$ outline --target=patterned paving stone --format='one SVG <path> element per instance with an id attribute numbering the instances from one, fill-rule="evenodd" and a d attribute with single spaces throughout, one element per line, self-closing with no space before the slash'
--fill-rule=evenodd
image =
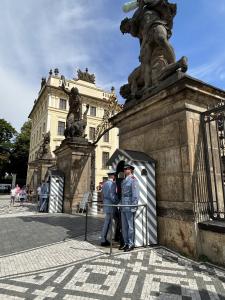
<path id="1" fill-rule="evenodd" d="M 161 247 L 136 250 L 131 253 L 122 253 L 110 257 L 103 252 L 97 257 L 90 257 L 98 249 L 86 242 L 85 246 L 89 248 L 89 252 L 90 258 L 77 261 L 82 252 L 78 253 L 74 261 L 67 265 L 63 264 L 41 270 L 10 276 L 6 278 L 0 277 L 0 296 L 3 295 L 18 299 L 94 299 L 125 299 L 123 300 L 152 299 L 190 300 L 225 299 L 225 271 L 214 266 L 203 264 L 199 264 L 180 256 Z M 81 246 L 85 242 L 74 240 L 73 243 Z M 65 256 L 69 255 L 67 251 L 63 251 Z"/>
<path id="2" fill-rule="evenodd" d="M 119 252 L 110 257 L 103 248 L 99 247 L 99 230 L 103 221 L 93 218 L 89 220 L 89 227 L 88 242 L 84 242 L 84 236 L 80 234 L 84 231 L 84 218 L 80 216 L 62 215 L 39 215 L 35 212 L 24 211 L 19 212 L 16 207 L 14 213 L 3 213 L 0 220 L 0 300 L 22 300 L 43 300 L 47 299 L 66 300 L 110 300 L 114 299 L 129 300 L 147 299 L 196 300 L 225 300 L 225 270 L 216 267 L 208 264 L 199 264 L 176 254 L 162 247 L 142 249 L 136 250 L 130 253 Z M 0 198 L 0 205 L 4 202 Z"/>

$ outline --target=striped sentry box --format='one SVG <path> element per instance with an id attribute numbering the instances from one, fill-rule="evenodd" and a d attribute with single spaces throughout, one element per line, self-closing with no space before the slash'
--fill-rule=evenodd
<path id="1" fill-rule="evenodd" d="M 124 164 L 132 164 L 135 168 L 134 175 L 137 179 L 139 183 L 140 191 L 140 195 L 139 204 L 147 204 L 147 237 L 148 245 L 152 245 L 157 244 L 157 226 L 156 203 L 155 174 L 155 161 L 143 152 L 128 150 L 117 149 L 108 161 L 108 165 L 112 166 L 113 169 L 117 170 L 117 172 L 122 171 Z M 135 246 L 137 247 L 142 246 L 146 244 L 146 212 L 144 207 L 139 207 L 136 213 L 135 218 Z"/>
<path id="2" fill-rule="evenodd" d="M 64 177 L 56 172 L 52 172 L 51 176 L 50 177 L 50 187 L 49 206 L 49 213 L 62 213 L 63 209 L 63 202 L 64 184 Z"/>

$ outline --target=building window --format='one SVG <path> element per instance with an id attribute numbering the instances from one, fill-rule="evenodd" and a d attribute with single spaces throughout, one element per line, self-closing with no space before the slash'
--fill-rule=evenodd
<path id="1" fill-rule="evenodd" d="M 109 131 L 105 133 L 103 137 L 103 141 L 105 142 L 109 142 Z"/>
<path id="2" fill-rule="evenodd" d="M 66 110 L 67 102 L 67 100 L 65 99 L 60 99 L 59 105 L 59 109 Z"/>
<path id="3" fill-rule="evenodd" d="M 95 140 L 95 128 L 94 127 L 90 127 L 89 130 L 89 139 L 93 141 Z"/>
<path id="4" fill-rule="evenodd" d="M 62 135 L 64 135 L 65 127 L 65 122 L 59 121 L 58 122 L 58 135 L 64 136 Z"/>
<path id="5" fill-rule="evenodd" d="M 109 159 L 109 152 L 103 152 L 102 155 L 102 168 L 104 169 L 108 169 L 107 163 Z"/>
<path id="6" fill-rule="evenodd" d="M 92 106 L 90 108 L 90 115 L 92 116 L 96 116 L 96 107 Z"/>

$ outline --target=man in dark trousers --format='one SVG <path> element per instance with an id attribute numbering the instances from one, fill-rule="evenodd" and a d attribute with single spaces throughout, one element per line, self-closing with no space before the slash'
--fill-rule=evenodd
<path id="1" fill-rule="evenodd" d="M 121 204 L 124 205 L 138 205 L 139 195 L 139 186 L 138 181 L 134 175 L 133 176 L 134 167 L 128 164 L 124 166 L 124 168 L 125 178 L 122 183 L 121 187 L 122 191 Z M 130 207 L 126 206 L 128 207 L 122 207 L 122 215 L 121 213 L 122 221 L 122 231 L 124 242 L 124 246 L 120 248 L 126 252 L 130 251 L 134 249 L 134 234 L 135 230 L 134 225 L 134 220 L 137 207 Z"/>
<path id="2" fill-rule="evenodd" d="M 104 183 L 102 188 L 103 204 L 109 205 L 112 204 L 116 204 L 117 199 L 116 190 L 116 185 L 115 178 L 116 172 L 113 170 L 109 170 L 107 174 L 108 174 L 108 180 Z M 113 216 L 114 211 L 114 207 L 104 206 L 103 208 L 105 215 L 104 224 L 102 229 L 101 242 L 101 246 L 109 246 L 110 244 L 111 243 L 107 240 L 107 236 L 109 228 L 111 224 L 111 213 Z"/>

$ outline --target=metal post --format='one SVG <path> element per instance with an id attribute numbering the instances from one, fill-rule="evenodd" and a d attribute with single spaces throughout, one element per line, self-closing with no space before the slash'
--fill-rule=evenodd
<path id="1" fill-rule="evenodd" d="M 203 137 L 204 154 L 205 162 L 206 173 L 207 181 L 208 202 L 210 208 L 208 213 L 211 218 L 213 218 L 213 194 L 212 190 L 211 173 L 209 161 L 209 152 L 208 147 L 207 130 L 205 120 L 205 116 L 203 113 L 201 116 L 201 126 Z"/>
<path id="2" fill-rule="evenodd" d="M 85 241 L 87 241 L 87 233 L 88 219 L 88 203 L 86 203 L 86 211 L 85 226 Z"/>
<path id="3" fill-rule="evenodd" d="M 147 203 L 145 206 L 146 220 L 146 247 L 148 247 L 148 220 L 147 207 Z"/>
<path id="4" fill-rule="evenodd" d="M 113 218 L 113 214 L 111 211 L 110 220 L 110 257 L 112 254 L 112 224 Z"/>

